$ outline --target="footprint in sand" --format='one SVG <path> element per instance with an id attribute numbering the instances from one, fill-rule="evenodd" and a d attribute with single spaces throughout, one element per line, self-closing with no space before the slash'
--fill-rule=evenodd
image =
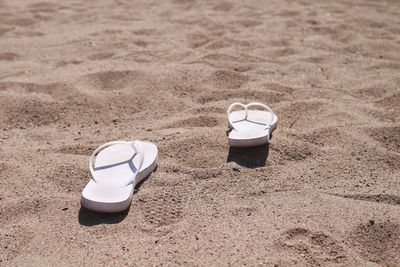
<path id="1" fill-rule="evenodd" d="M 220 124 L 218 118 L 211 116 L 207 116 L 199 115 L 201 116 L 197 116 L 190 118 L 176 121 L 166 126 L 168 127 L 165 128 L 183 128 L 202 127 L 214 127 Z"/>
<path id="2" fill-rule="evenodd" d="M 54 123 L 58 121 L 62 118 L 61 114 L 65 108 L 65 107 L 56 102 L 43 100 L 39 98 L 27 97 L 22 97 L 4 96 L 0 101 L 0 112 L 4 115 L 0 118 L 0 122 L 2 122 L 9 126 L 14 127 L 40 126 L 47 125 Z"/>
<path id="3" fill-rule="evenodd" d="M 204 81 L 209 84 L 215 88 L 224 89 L 236 89 L 249 80 L 249 77 L 245 75 L 241 74 L 237 72 L 225 70 L 219 70 L 214 72 Z"/>
<path id="4" fill-rule="evenodd" d="M 181 165 L 193 168 L 210 168 L 222 166 L 226 162 L 227 150 L 227 143 L 224 135 L 212 131 L 211 133 L 203 132 L 201 136 L 186 137 L 182 137 L 172 142 L 165 149 L 159 148 L 164 151 L 165 156 L 173 159 Z M 213 157 L 210 157 L 209 150 L 211 147 L 213 151 Z"/>
<path id="5" fill-rule="evenodd" d="M 10 224 L 21 221 L 21 218 L 28 217 L 41 213 L 46 210 L 49 205 L 49 201 L 42 197 L 32 198 L 28 198 L 26 196 L 19 198 L 15 198 L 9 201 L 8 201 L 7 205 L 3 205 L 0 210 L 1 216 L 0 221 L 4 226 L 4 223 Z"/>
<path id="6" fill-rule="evenodd" d="M 175 223 L 181 220 L 183 216 L 182 207 L 183 209 L 183 200 L 181 196 L 174 189 L 170 190 L 163 188 L 163 192 L 158 192 L 150 194 L 140 194 L 137 199 L 138 205 L 144 216 L 145 222 L 149 224 L 154 225 L 158 227 L 163 226 L 167 226 Z"/>
<path id="7" fill-rule="evenodd" d="M 313 265 L 335 264 L 344 263 L 346 260 L 346 253 L 343 247 L 329 235 L 322 232 L 317 232 L 302 228 L 291 228 L 284 232 L 276 242 L 276 244 L 279 248 L 292 251 L 299 256 L 303 256 L 302 259 L 308 264 Z"/>
<path id="8" fill-rule="evenodd" d="M 95 90 L 109 91 L 126 89 L 129 88 L 132 90 L 136 88 L 141 90 L 145 90 L 151 87 L 152 83 L 151 77 L 146 73 L 142 71 L 106 71 L 102 72 L 99 72 L 86 75 L 82 78 L 80 82 L 86 85 L 88 85 Z"/>
<path id="9" fill-rule="evenodd" d="M 361 224 L 354 229 L 350 235 L 350 239 L 357 248 L 362 256 L 369 261 L 371 261 L 386 266 L 398 266 L 400 263 L 400 225 L 396 223 L 388 221 L 380 222 L 376 222 L 371 220 L 365 224 Z"/>
<path id="10" fill-rule="evenodd" d="M 69 99 L 73 96 L 75 96 L 79 93 L 68 83 L 60 83 L 40 84 L 36 83 L 14 82 L 0 82 L 0 91 L 4 91 L 17 92 L 20 96 L 24 96 L 23 95 L 36 97 L 36 98 L 40 96 L 42 100 L 65 100 Z"/>
<path id="11" fill-rule="evenodd" d="M 295 141 L 288 139 L 283 142 L 282 143 L 282 138 L 281 138 L 280 142 L 273 143 L 270 148 L 273 152 L 278 152 L 280 157 L 284 160 L 295 161 L 300 161 L 305 160 L 312 157 L 312 155 L 317 153 L 320 149 L 310 147 L 307 143 L 303 142 Z"/>
<path id="12" fill-rule="evenodd" d="M 85 119 L 93 119 L 93 114 L 99 114 L 95 111 L 100 109 L 102 104 L 97 102 L 93 103 L 93 99 L 89 96 L 85 95 L 77 90 L 73 84 L 69 83 L 40 84 L 16 82 L 2 82 L 0 85 L 0 111 L 3 116 L 0 116 L 0 123 L 6 123 L 10 127 L 21 127 L 42 126 L 52 124 L 58 122 L 62 125 L 67 125 L 72 122 L 80 122 Z M 13 91 L 13 94 L 8 93 Z"/>
<path id="13" fill-rule="evenodd" d="M 323 147 L 348 146 L 346 145 L 350 144 L 348 143 L 351 138 L 351 136 L 349 136 L 341 130 L 336 127 L 324 127 L 322 128 L 316 129 L 299 137 L 302 141 L 311 143 L 318 146 Z"/>

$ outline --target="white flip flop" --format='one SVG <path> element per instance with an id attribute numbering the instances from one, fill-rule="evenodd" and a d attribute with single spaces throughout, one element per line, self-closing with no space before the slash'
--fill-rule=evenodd
<path id="1" fill-rule="evenodd" d="M 230 105 L 227 111 L 230 131 L 228 135 L 229 145 L 235 147 L 245 147 L 262 145 L 270 142 L 272 132 L 276 129 L 278 120 L 278 118 L 269 107 L 261 103 L 252 102 L 246 105 L 237 102 Z M 233 111 L 236 107 L 242 108 L 241 110 Z M 262 108 L 262 110 L 256 109 L 249 109 L 252 108 Z"/>
<path id="2" fill-rule="evenodd" d="M 95 150 L 92 154 L 89 161 L 89 167 L 91 174 L 91 179 L 82 192 L 81 205 L 88 209 L 100 212 L 119 212 L 128 208 L 131 203 L 135 186 L 155 169 L 157 165 L 158 150 L 156 145 L 150 142 L 138 141 L 113 141 L 102 145 Z"/>

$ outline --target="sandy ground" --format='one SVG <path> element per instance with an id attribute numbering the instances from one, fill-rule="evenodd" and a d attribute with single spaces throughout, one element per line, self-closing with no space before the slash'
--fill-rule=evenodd
<path id="1" fill-rule="evenodd" d="M 187 265 L 191 266 L 264 265 L 270 266 L 317 265 L 399 266 L 400 260 L 400 1 L 318 1 L 306 0 L 212 1 L 178 0 L 154 1 L 0 1 L 0 264 L 6 266 Z M 129 212 L 113 215 L 101 215 L 80 208 L 80 193 L 89 179 L 87 163 L 90 153 L 102 143 L 116 139 L 153 141 L 159 146 L 159 167 L 135 193 Z M 226 109 L 234 101 L 259 101 L 269 104 L 281 119 L 270 146 L 250 149 L 229 149 L 226 137 L 227 124 Z"/>

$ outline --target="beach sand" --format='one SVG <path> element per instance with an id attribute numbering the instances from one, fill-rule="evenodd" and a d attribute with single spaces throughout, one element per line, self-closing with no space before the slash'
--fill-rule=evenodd
<path id="1" fill-rule="evenodd" d="M 227 266 L 356 265 L 361 266 L 400 265 L 400 1 L 323 1 L 309 0 L 207 1 L 184 0 L 150 1 L 8 1 L 0 0 L 0 264 L 6 266 L 119 266 L 123 265 L 140 266 Z M 107 141 L 137 139 L 154 141 L 159 147 L 159 164 L 157 170 L 143 183 L 135 194 L 129 212 L 104 216 L 80 208 L 80 193 L 89 180 L 88 159 L 94 149 Z M 226 136 L 227 125 L 226 108 L 234 101 L 248 102 L 257 101 L 268 104 L 279 117 L 279 124 L 269 147 L 246 149 L 229 149 Z"/>

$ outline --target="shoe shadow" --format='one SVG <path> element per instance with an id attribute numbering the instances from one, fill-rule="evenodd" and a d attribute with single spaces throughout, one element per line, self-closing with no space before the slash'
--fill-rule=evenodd
<path id="1" fill-rule="evenodd" d="M 269 144 L 264 145 L 251 147 L 229 147 L 229 153 L 227 158 L 227 162 L 234 162 L 241 166 L 249 168 L 265 167 L 269 152 Z"/>
<path id="2" fill-rule="evenodd" d="M 125 210 L 121 212 L 113 213 L 105 213 L 89 210 L 81 206 L 80 211 L 79 209 L 78 219 L 79 223 L 84 226 L 92 226 L 102 224 L 116 224 L 121 222 L 125 219 L 129 212 L 130 208 L 130 206 Z M 137 192 L 143 184 L 151 175 L 152 174 L 150 174 L 141 181 L 138 184 L 135 188 L 134 194 L 138 193 Z M 156 171 L 157 167 L 156 168 L 154 171 Z"/>
<path id="3" fill-rule="evenodd" d="M 79 211 L 78 220 L 81 225 L 88 226 L 92 226 L 102 224 L 115 224 L 119 223 L 124 220 L 128 213 L 129 212 L 129 208 L 121 212 L 115 213 L 105 213 L 97 212 L 81 207 Z"/>

